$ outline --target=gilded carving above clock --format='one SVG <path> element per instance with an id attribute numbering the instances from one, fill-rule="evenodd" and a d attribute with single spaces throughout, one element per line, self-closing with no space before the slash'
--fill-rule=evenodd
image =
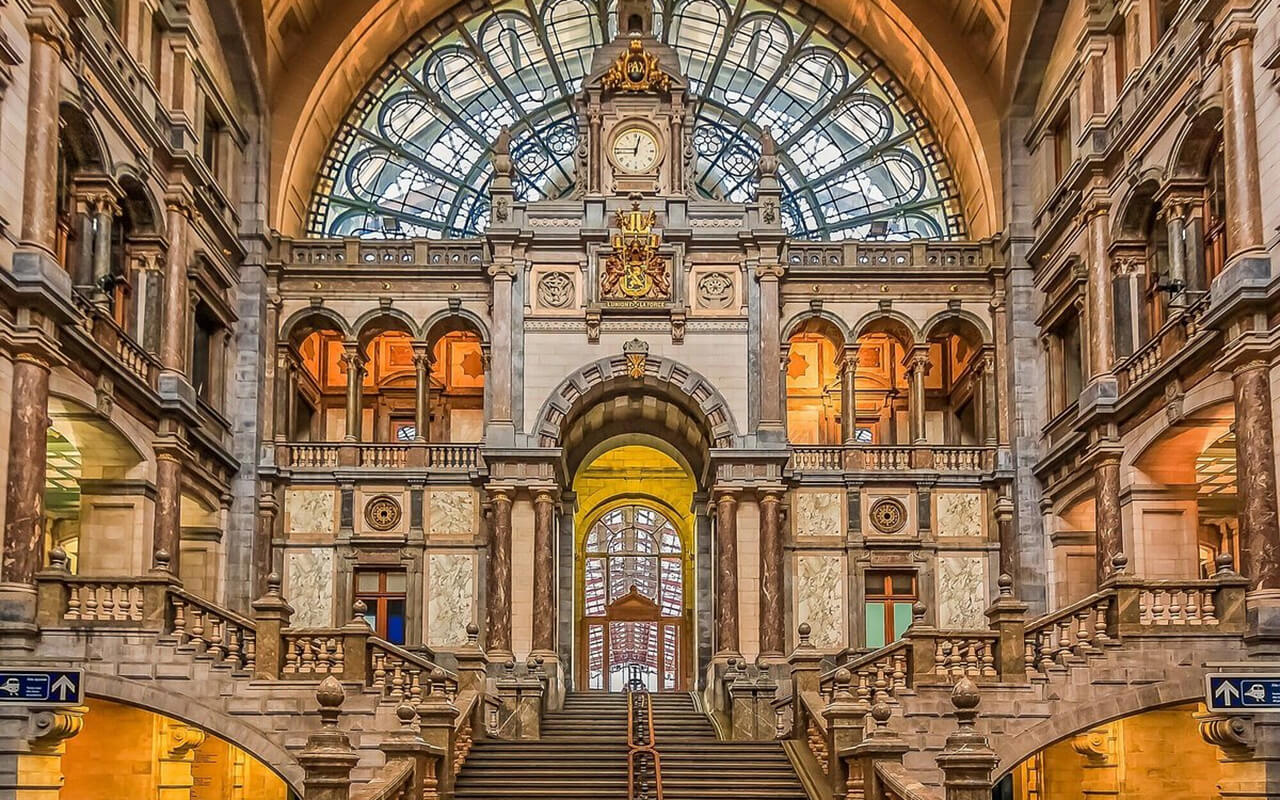
<path id="1" fill-rule="evenodd" d="M 626 127 L 614 137 L 610 150 L 613 161 L 619 169 L 632 173 L 643 173 L 652 170 L 657 164 L 659 157 L 659 147 L 657 139 L 649 130 L 639 127 Z"/>
<path id="2" fill-rule="evenodd" d="M 605 90 L 629 92 L 661 91 L 665 92 L 670 89 L 671 78 L 660 68 L 657 57 L 645 51 L 642 41 L 638 38 L 631 38 L 628 48 L 609 69 L 601 80 L 601 85 Z"/>

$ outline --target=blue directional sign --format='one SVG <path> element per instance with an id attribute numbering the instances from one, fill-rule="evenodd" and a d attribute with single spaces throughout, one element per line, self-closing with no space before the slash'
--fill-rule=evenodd
<path id="1" fill-rule="evenodd" d="M 1206 676 L 1206 704 L 1210 712 L 1280 712 L 1280 673 L 1240 673 L 1236 674 L 1210 674 Z"/>
<path id="2" fill-rule="evenodd" d="M 83 703 L 83 673 L 79 670 L 37 670 L 0 667 L 0 704 L 32 705 L 39 704 L 77 705 Z"/>

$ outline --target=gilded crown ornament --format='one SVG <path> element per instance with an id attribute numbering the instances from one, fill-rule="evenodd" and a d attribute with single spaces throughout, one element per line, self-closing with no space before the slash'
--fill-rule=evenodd
<path id="1" fill-rule="evenodd" d="M 606 91 L 637 92 L 657 91 L 664 92 L 670 91 L 671 79 L 661 68 L 657 57 L 646 51 L 640 38 L 631 38 L 627 49 L 609 69 L 601 79 L 601 85 Z"/>

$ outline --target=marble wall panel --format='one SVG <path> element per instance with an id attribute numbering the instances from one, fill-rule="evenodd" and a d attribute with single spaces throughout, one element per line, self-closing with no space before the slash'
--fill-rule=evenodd
<path id="1" fill-rule="evenodd" d="M 428 509 L 429 527 L 429 535 L 442 536 L 473 535 L 476 517 L 475 508 L 475 494 L 469 490 L 431 490 Z"/>
<path id="2" fill-rule="evenodd" d="M 941 537 L 981 537 L 984 533 L 983 495 L 975 492 L 939 492 L 934 495 L 936 505 L 937 535 Z"/>
<path id="3" fill-rule="evenodd" d="M 292 533 L 331 533 L 335 531 L 335 491 L 330 489 L 290 489 L 286 492 L 285 503 L 285 512 L 288 518 L 288 530 Z"/>
<path id="4" fill-rule="evenodd" d="M 844 596 L 844 560 L 836 553 L 798 555 L 796 562 L 796 625 L 807 622 L 811 628 L 811 639 L 814 646 L 824 650 L 834 650 L 842 648 L 845 644 L 846 618 Z"/>
<path id="5" fill-rule="evenodd" d="M 310 548 L 291 548 L 286 551 L 284 591 L 285 597 L 294 610 L 291 625 L 295 627 L 327 627 L 333 624 L 334 584 L 334 570 L 333 549 L 325 547 Z"/>
<path id="6" fill-rule="evenodd" d="M 796 537 L 813 536 L 843 536 L 842 507 L 844 500 L 844 492 L 837 490 L 832 491 L 803 491 L 795 493 L 792 498 L 795 521 L 795 533 Z"/>
<path id="7" fill-rule="evenodd" d="M 963 630 L 984 629 L 988 626 L 984 611 L 987 605 L 986 592 L 986 557 L 982 555 L 942 555 L 937 560 L 937 626 L 943 630 Z"/>
<path id="8" fill-rule="evenodd" d="M 467 553 L 431 553 L 428 560 L 427 642 L 429 646 L 446 648 L 460 646 L 466 642 L 466 626 L 473 622 L 475 577 L 474 557 Z"/>

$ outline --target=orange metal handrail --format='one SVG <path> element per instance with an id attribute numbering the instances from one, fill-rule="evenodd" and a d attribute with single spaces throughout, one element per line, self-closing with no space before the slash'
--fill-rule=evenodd
<path id="1" fill-rule="evenodd" d="M 628 779 L 628 800 L 664 800 L 660 754 L 657 747 L 652 703 L 646 690 L 629 689 L 627 695 Z M 654 794 L 650 795 L 646 788 L 639 783 L 643 776 L 640 768 L 642 759 L 646 757 L 651 758 L 653 764 Z M 643 704 L 645 742 L 637 742 L 636 713 L 638 701 Z"/>

